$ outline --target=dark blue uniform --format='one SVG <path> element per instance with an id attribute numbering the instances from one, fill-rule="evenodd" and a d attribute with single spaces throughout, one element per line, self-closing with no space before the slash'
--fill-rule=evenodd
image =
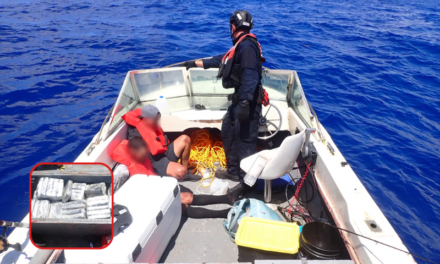
<path id="1" fill-rule="evenodd" d="M 228 173 L 234 175 L 240 175 L 241 182 L 246 173 L 240 169 L 240 161 L 245 158 L 257 152 L 258 123 L 262 107 L 260 102 L 256 102 L 257 95 L 261 77 L 259 73 L 261 70 L 258 65 L 259 55 L 259 48 L 251 41 L 247 39 L 240 43 L 238 47 L 237 53 L 234 59 L 234 63 L 240 63 L 242 71 L 241 82 L 241 87 L 235 87 L 235 92 L 238 96 L 238 101 L 248 100 L 250 107 L 250 114 L 248 122 L 239 122 L 237 114 L 237 104 L 232 104 L 228 109 L 227 113 L 223 119 L 221 133 L 222 139 L 227 161 Z M 224 55 L 219 55 L 208 59 L 204 59 L 203 64 L 205 69 L 212 68 L 218 68 Z"/>

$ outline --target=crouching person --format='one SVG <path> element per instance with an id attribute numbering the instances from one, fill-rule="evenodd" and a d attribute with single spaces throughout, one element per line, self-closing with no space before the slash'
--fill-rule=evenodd
<path id="1" fill-rule="evenodd" d="M 155 174 L 163 176 L 171 176 L 179 180 L 200 180 L 201 176 L 190 174 L 187 170 L 191 147 L 191 139 L 186 135 L 180 135 L 174 142 L 170 143 L 164 133 L 160 125 L 160 121 L 161 115 L 158 109 L 152 105 L 146 105 L 140 109 L 136 109 L 125 114 L 121 118 L 129 125 L 128 132 L 128 138 L 137 137 L 141 137 L 146 141 L 151 153 L 150 158 Z"/>
<path id="2" fill-rule="evenodd" d="M 128 170 L 129 176 L 116 177 L 116 173 L 114 173 L 115 177 L 114 180 L 115 184 L 121 185 L 131 176 L 138 174 L 144 174 L 150 176 L 156 175 L 149 158 L 150 154 L 148 146 L 142 137 L 134 137 L 129 140 L 123 140 L 112 153 L 111 156 L 113 160 L 126 166 Z M 188 217 L 197 218 L 226 218 L 229 209 L 221 210 L 212 210 L 196 207 L 192 207 L 189 205 L 229 204 L 231 205 L 239 198 L 231 194 L 219 196 L 205 195 L 194 195 L 189 191 L 181 191 L 182 214 L 187 213 Z M 187 189 L 184 186 L 180 186 L 181 190 Z"/>
<path id="3" fill-rule="evenodd" d="M 115 149 L 111 154 L 111 158 L 116 162 L 120 163 L 114 171 L 114 177 L 113 181 L 114 185 L 114 190 L 115 192 L 127 181 L 130 176 L 137 174 L 156 175 L 154 171 L 151 163 L 149 159 L 149 152 L 148 147 L 144 140 L 140 137 L 134 137 L 130 140 L 123 140 Z"/>

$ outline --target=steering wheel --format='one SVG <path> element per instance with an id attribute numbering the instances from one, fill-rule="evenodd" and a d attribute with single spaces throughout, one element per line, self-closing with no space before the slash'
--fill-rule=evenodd
<path id="1" fill-rule="evenodd" d="M 280 111 L 279 108 L 272 104 L 270 104 L 269 107 L 263 107 L 262 113 L 259 119 L 259 126 L 258 131 L 259 135 L 258 138 L 263 140 L 268 139 L 273 137 L 279 132 L 282 125 L 282 116 Z M 278 119 L 273 119 L 271 118 L 270 122 L 267 118 L 268 114 L 272 109 L 272 112 L 276 111 L 278 115 Z"/>

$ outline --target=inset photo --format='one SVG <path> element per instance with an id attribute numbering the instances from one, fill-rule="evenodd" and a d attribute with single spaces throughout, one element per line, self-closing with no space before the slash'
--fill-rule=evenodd
<path id="1" fill-rule="evenodd" d="M 74 163 L 63 164 L 59 163 L 43 163 L 35 166 L 30 175 L 30 234 L 32 243 L 37 247 L 47 249 L 53 248 L 100 249 L 109 245 L 113 238 L 112 226 L 113 212 L 112 188 L 113 175 L 109 167 L 99 163 L 94 164 Z"/>

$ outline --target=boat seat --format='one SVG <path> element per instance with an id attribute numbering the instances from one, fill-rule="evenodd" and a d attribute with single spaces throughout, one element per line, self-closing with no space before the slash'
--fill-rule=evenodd
<path id="1" fill-rule="evenodd" d="M 301 151 L 308 143 L 311 134 L 316 129 L 312 128 L 308 128 L 297 134 L 286 137 L 283 141 L 280 147 L 274 149 L 261 151 L 244 159 L 240 162 L 240 166 L 243 171 L 249 172 L 257 158 L 260 156 L 266 160 L 266 163 L 259 177 L 261 179 L 265 179 L 265 190 L 264 194 L 265 198 L 265 202 L 270 202 L 271 198 L 271 180 L 279 178 L 291 171 Z"/>

